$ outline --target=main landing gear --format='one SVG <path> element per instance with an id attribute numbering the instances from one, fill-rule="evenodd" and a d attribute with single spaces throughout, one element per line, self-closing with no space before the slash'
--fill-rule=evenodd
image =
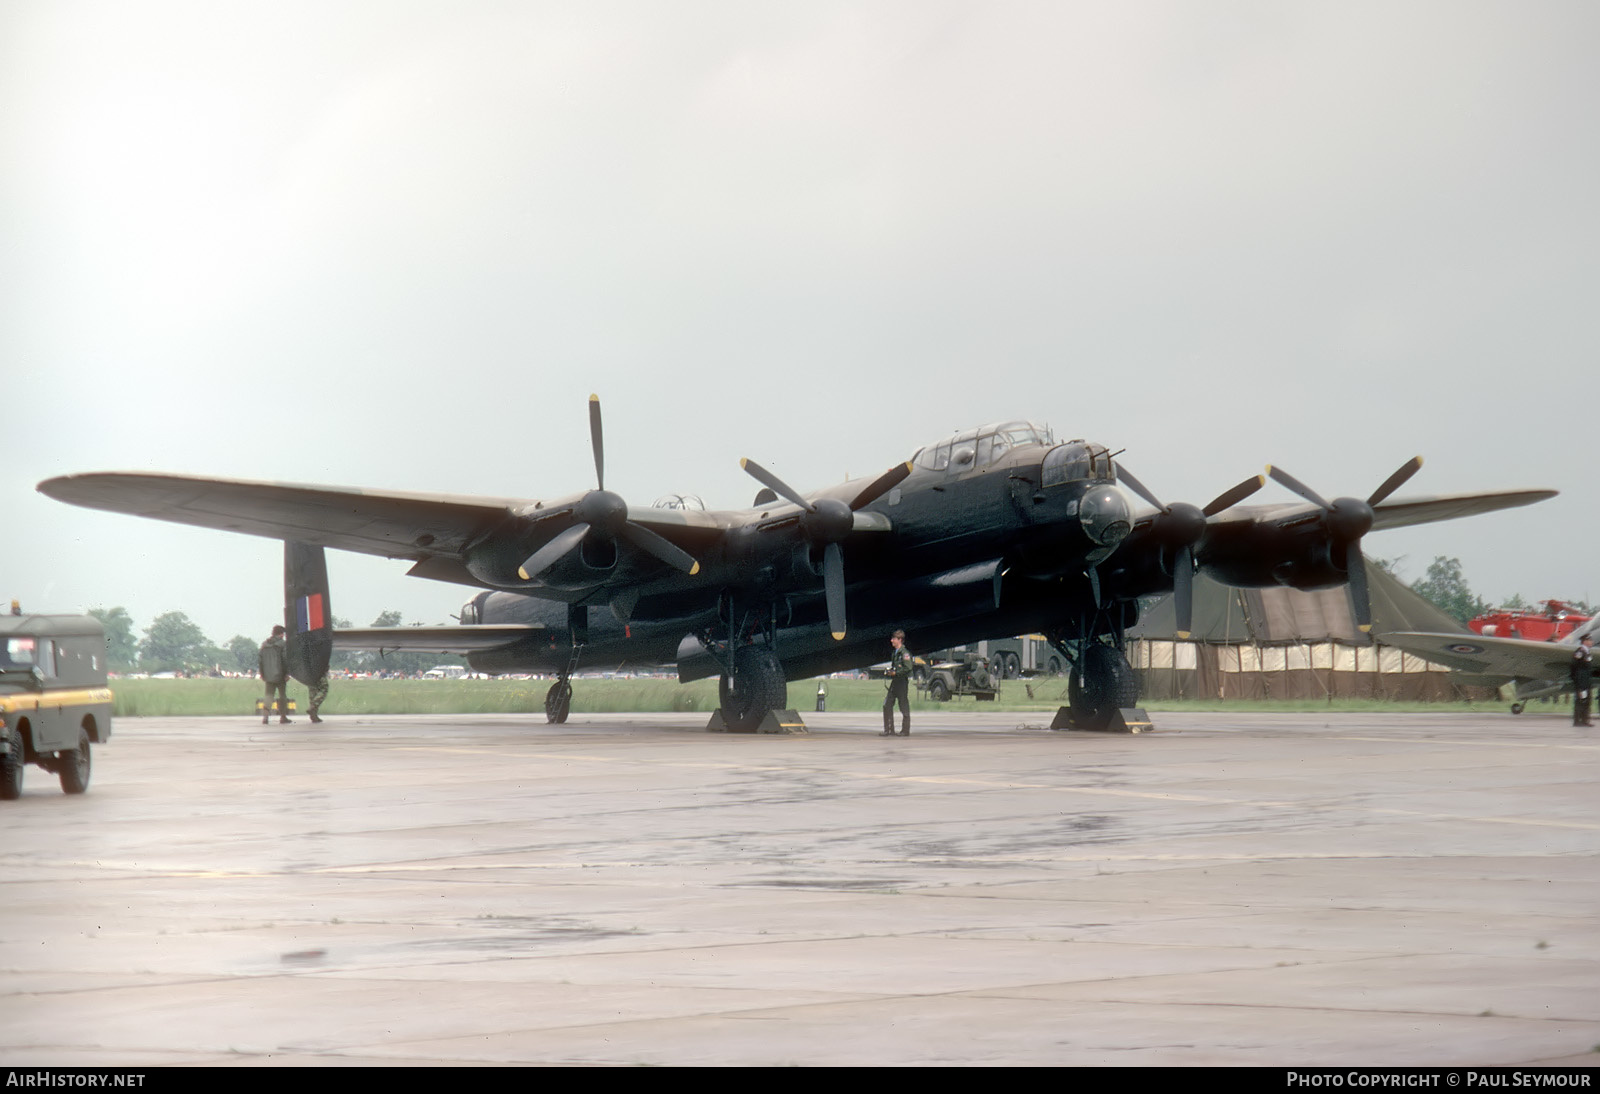
<path id="1" fill-rule="evenodd" d="M 786 710 L 787 704 L 787 685 L 782 666 L 775 652 L 769 648 L 751 645 L 739 649 L 734 656 L 734 672 L 722 674 L 719 681 L 719 697 L 722 719 L 728 729 L 740 732 L 752 732 L 759 728 L 770 712 Z"/>
<path id="2" fill-rule="evenodd" d="M 1068 706 L 1060 708 L 1051 729 L 1114 730 L 1136 732 L 1149 728 L 1148 717 L 1138 708 L 1139 680 L 1123 651 L 1123 633 L 1120 620 L 1095 619 L 1096 624 L 1110 623 L 1113 633 L 1105 636 L 1115 642 L 1108 642 L 1101 637 L 1069 638 L 1059 631 L 1050 635 L 1050 642 L 1069 665 Z M 1089 625 L 1086 629 L 1092 636 L 1097 627 Z"/>
<path id="3" fill-rule="evenodd" d="M 719 681 L 719 711 L 707 728 L 741 732 L 781 732 L 804 731 L 797 714 L 787 711 L 787 683 L 783 667 L 776 652 L 777 604 L 757 602 L 759 607 L 735 612 L 733 595 L 727 593 L 720 607 L 723 620 L 729 624 L 725 639 L 719 642 L 709 629 L 700 636 L 701 643 L 717 657 L 724 669 Z"/>
<path id="4" fill-rule="evenodd" d="M 1139 679 L 1121 650 L 1096 642 L 1087 645 L 1072 670 L 1068 691 L 1070 707 L 1076 728 L 1103 730 L 1109 728 L 1120 710 L 1138 707 Z"/>
<path id="5" fill-rule="evenodd" d="M 548 724 L 562 724 L 566 722 L 570 711 L 570 704 L 573 690 L 567 674 L 563 673 L 547 692 L 545 699 L 545 710 Z"/>
<path id="6" fill-rule="evenodd" d="M 568 610 L 571 651 L 566 668 L 558 674 L 557 680 L 547 692 L 545 699 L 545 710 L 548 724 L 562 724 L 566 722 L 569 714 L 573 690 L 570 679 L 576 668 L 582 648 L 587 641 L 587 607 L 582 605 L 571 605 Z"/>

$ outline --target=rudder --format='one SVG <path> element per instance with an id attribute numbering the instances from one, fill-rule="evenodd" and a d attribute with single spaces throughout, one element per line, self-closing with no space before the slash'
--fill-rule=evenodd
<path id="1" fill-rule="evenodd" d="M 284 548 L 285 625 L 288 633 L 287 656 L 289 672 L 299 682 L 310 687 L 327 674 L 332 648 L 332 620 L 329 587 L 324 549 L 320 546 L 285 540 Z"/>

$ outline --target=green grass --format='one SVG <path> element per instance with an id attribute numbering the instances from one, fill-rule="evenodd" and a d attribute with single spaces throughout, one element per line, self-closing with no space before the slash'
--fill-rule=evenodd
<path id="1" fill-rule="evenodd" d="M 332 715 L 491 713 L 542 712 L 549 680 L 335 680 L 322 712 Z M 115 717 L 249 715 L 263 690 L 254 679 L 133 679 L 112 681 Z M 572 712 L 576 713 L 710 712 L 717 705 L 717 683 L 709 679 L 682 686 L 672 679 L 647 678 L 616 680 L 575 678 Z M 1150 710 L 1177 711 L 1338 712 L 1459 712 L 1465 709 L 1502 710 L 1503 703 L 1406 703 L 1351 699 L 1278 701 L 1152 700 L 1143 704 Z M 1007 684 L 995 703 L 959 698 L 941 706 L 913 691 L 911 703 L 914 710 L 1045 712 L 1067 703 L 1064 679 L 1031 681 L 1034 697 L 1030 699 L 1022 680 Z M 828 711 L 875 712 L 881 709 L 885 692 L 882 680 L 826 680 Z M 791 682 L 788 689 L 789 706 L 802 712 L 815 710 L 817 679 Z M 291 682 L 289 693 L 302 717 L 307 703 L 307 690 Z"/>

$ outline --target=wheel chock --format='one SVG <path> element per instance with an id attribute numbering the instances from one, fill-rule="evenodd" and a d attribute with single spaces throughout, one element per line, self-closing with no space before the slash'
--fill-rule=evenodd
<path id="1" fill-rule="evenodd" d="M 706 726 L 706 732 L 745 732 L 775 734 L 801 734 L 809 732 L 798 712 L 794 710 L 768 711 L 761 723 L 755 729 L 742 731 L 729 729 L 719 708 L 714 710 Z"/>
<path id="2" fill-rule="evenodd" d="M 1100 732 L 1131 733 L 1135 734 L 1150 731 L 1154 728 L 1150 718 L 1144 708 L 1120 708 L 1112 714 L 1106 726 Z M 1088 731 L 1090 727 L 1080 726 L 1075 719 L 1070 706 L 1061 706 L 1049 728 L 1053 730 L 1081 729 Z"/>

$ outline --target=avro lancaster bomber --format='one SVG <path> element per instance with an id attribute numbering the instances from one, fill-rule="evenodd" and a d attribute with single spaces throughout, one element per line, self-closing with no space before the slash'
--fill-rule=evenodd
<path id="1" fill-rule="evenodd" d="M 635 506 L 606 488 L 599 398 L 590 396 L 590 427 L 596 488 L 551 501 L 376 491 L 127 472 L 79 474 L 46 480 L 40 491 L 76 505 L 285 540 L 291 658 L 297 678 L 310 682 L 325 671 L 332 645 L 461 651 L 477 671 L 555 673 L 545 706 L 550 721 L 566 720 L 574 669 L 675 664 L 682 681 L 720 676 L 721 715 L 730 729 L 749 729 L 786 704 L 786 682 L 880 661 L 890 632 L 904 627 L 914 648 L 928 649 L 1042 631 L 1070 662 L 1069 696 L 1076 725 L 1102 726 L 1137 701 L 1137 679 L 1124 655 L 1126 630 L 1137 620 L 1141 597 L 1174 592 L 1180 629 L 1187 630 L 1196 570 L 1234 586 L 1348 587 L 1357 623 L 1371 625 L 1361 539 L 1371 530 L 1455 518 L 1528 504 L 1554 495 L 1552 490 L 1512 490 L 1405 499 L 1391 497 L 1422 465 L 1410 460 L 1366 497 L 1326 499 L 1279 468 L 1267 473 L 1302 500 L 1269 505 L 1240 505 L 1266 481 L 1254 475 L 1202 505 L 1159 500 L 1099 442 L 1056 439 L 1048 429 L 1024 420 L 987 426 L 936 440 L 877 476 L 803 494 L 751 460 L 742 465 L 762 486 L 750 508 L 710 511 L 677 497 L 669 505 Z M 410 560 L 410 575 L 476 587 L 456 626 L 333 631 L 322 549 L 326 547 Z"/>

